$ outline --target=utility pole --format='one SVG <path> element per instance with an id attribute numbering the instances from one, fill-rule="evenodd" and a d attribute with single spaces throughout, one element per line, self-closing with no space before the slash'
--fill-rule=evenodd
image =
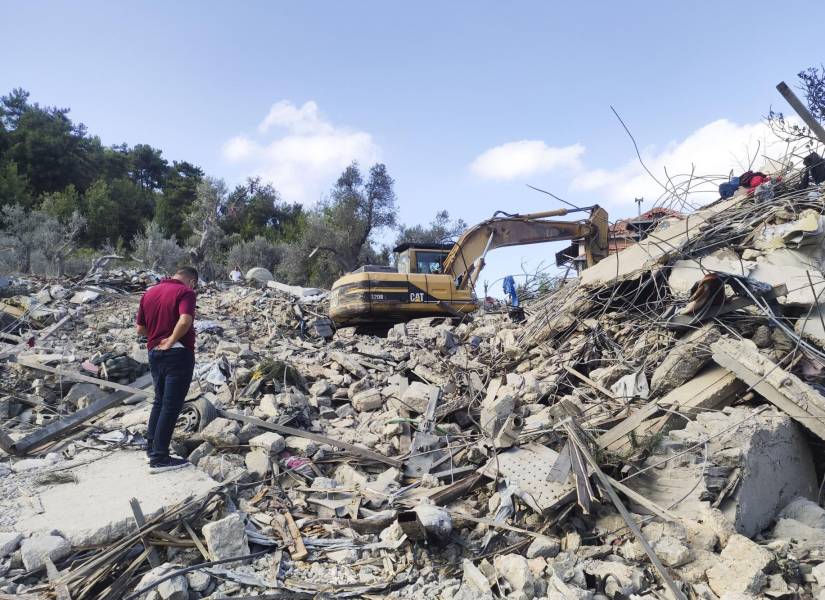
<path id="1" fill-rule="evenodd" d="M 634 198 L 634 200 L 638 207 L 638 216 L 642 215 L 641 214 L 641 205 L 644 200 L 643 196 L 639 198 Z"/>

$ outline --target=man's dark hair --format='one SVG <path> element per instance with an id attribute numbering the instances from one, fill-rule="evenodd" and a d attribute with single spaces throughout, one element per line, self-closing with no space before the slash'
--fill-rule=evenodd
<path id="1" fill-rule="evenodd" d="M 175 275 L 179 275 L 194 279 L 198 282 L 199 278 L 198 271 L 194 268 L 190 266 L 182 267 L 176 271 Z"/>

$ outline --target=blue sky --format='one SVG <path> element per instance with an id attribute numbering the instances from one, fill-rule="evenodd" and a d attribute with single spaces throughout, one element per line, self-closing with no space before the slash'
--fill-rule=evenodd
<path id="1" fill-rule="evenodd" d="M 71 107 L 71 115 L 108 143 L 148 143 L 161 148 L 168 159 L 186 159 L 233 184 L 249 174 L 267 175 L 287 200 L 316 201 L 350 159 L 385 161 L 396 182 L 402 222 L 427 222 L 442 207 L 472 224 L 500 209 L 523 212 L 559 207 L 558 203 L 527 188 L 529 182 L 581 205 L 602 203 L 615 218 L 635 213 L 634 195 L 655 199 L 657 186 L 639 173 L 631 143 L 608 107 L 614 105 L 635 135 L 653 171 L 685 172 L 693 162 L 698 173 L 738 172 L 765 132 L 760 122 L 771 105 L 785 109 L 774 84 L 823 59 L 814 52 L 825 13 L 822 2 L 784 2 L 776 29 L 779 4 L 764 2 L 520 2 L 133 2 L 27 2 L 5 2 L 0 12 L 0 92 L 23 86 L 37 102 Z M 490 281 L 552 257 L 560 244 L 497 251 L 482 278 Z"/>

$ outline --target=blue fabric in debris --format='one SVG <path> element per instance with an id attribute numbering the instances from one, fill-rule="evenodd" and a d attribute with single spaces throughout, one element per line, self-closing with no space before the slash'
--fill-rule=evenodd
<path id="1" fill-rule="evenodd" d="M 506 276 L 503 281 L 503 289 L 504 293 L 509 295 L 510 299 L 511 306 L 515 307 L 519 307 L 519 301 L 516 289 L 515 281 L 513 276 Z"/>
<path id="2" fill-rule="evenodd" d="M 740 181 L 738 177 L 733 177 L 730 181 L 720 184 L 719 188 L 720 198 L 725 199 L 732 197 L 740 185 Z"/>

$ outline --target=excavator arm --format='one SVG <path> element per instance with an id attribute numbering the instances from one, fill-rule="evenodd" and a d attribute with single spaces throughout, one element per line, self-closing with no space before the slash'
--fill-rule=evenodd
<path id="1" fill-rule="evenodd" d="M 533 244 L 561 240 L 583 239 L 587 265 L 591 265 L 608 255 L 608 217 L 606 211 L 598 206 L 589 207 L 590 218 L 579 221 L 550 221 L 548 217 L 563 216 L 582 209 L 563 209 L 520 215 L 496 216 L 469 229 L 462 235 L 445 260 L 442 272 L 452 275 L 457 289 L 472 289 L 483 267 L 486 254 L 489 250 L 503 247 Z"/>

